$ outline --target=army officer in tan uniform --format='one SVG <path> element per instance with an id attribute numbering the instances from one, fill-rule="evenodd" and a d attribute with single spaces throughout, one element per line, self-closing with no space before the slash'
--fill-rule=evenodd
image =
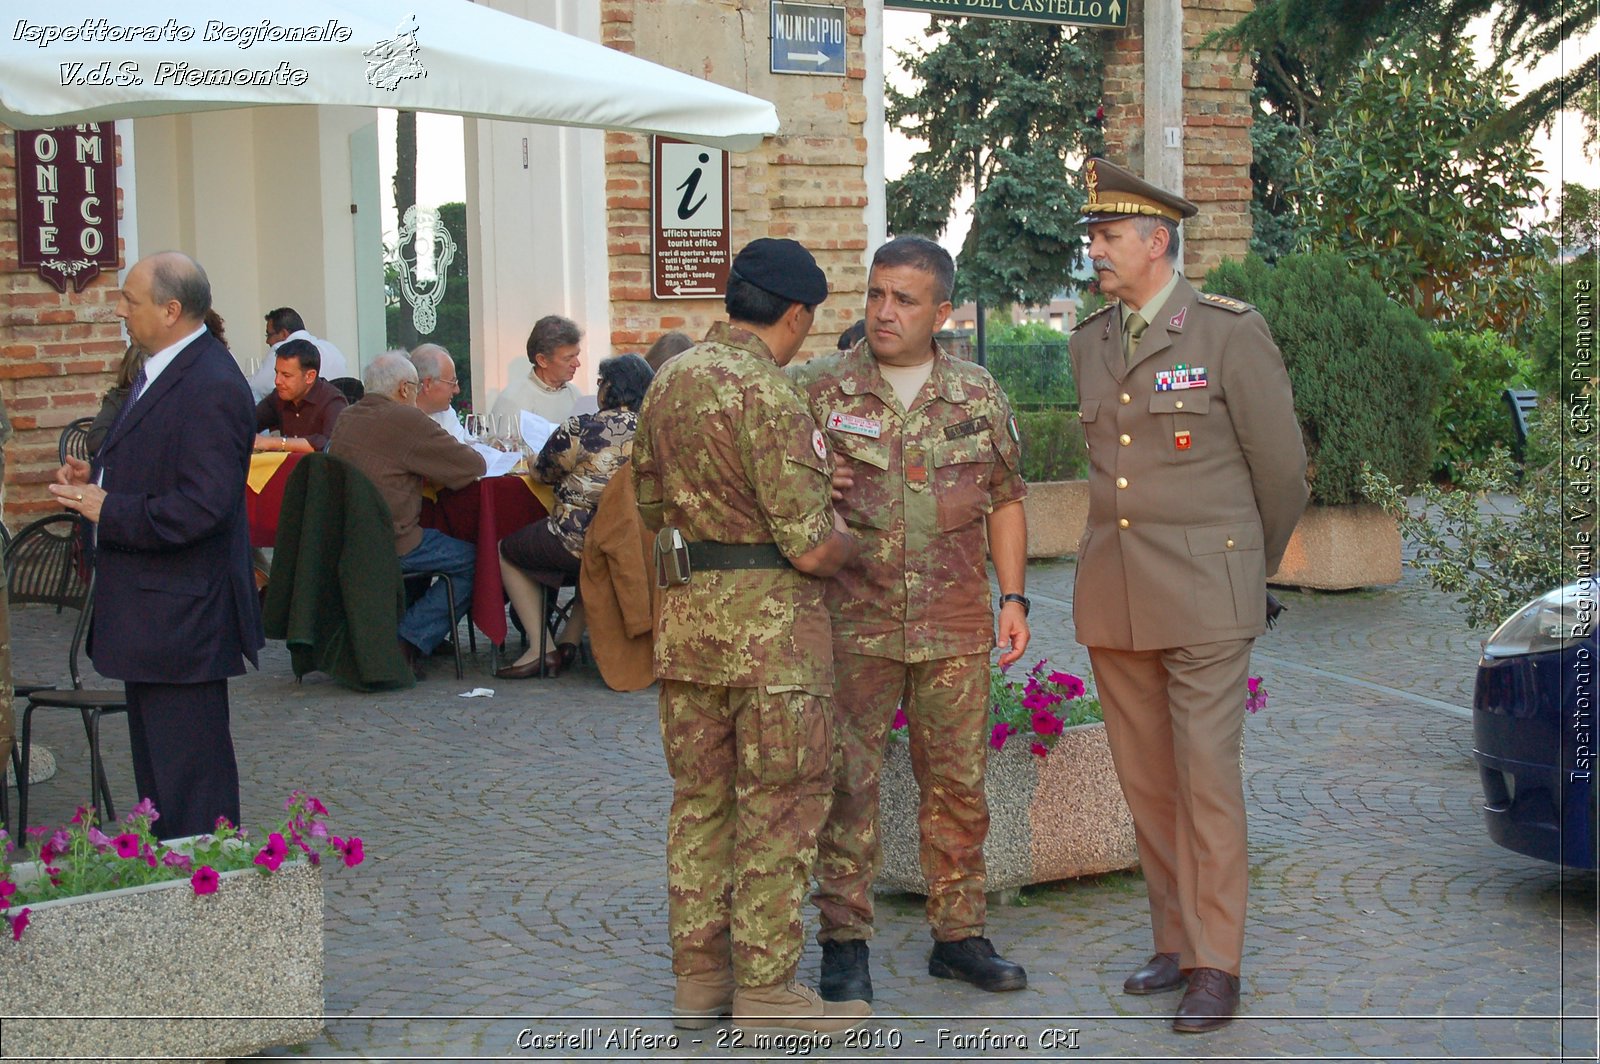
<path id="1" fill-rule="evenodd" d="M 1230 1021 L 1237 1007 L 1247 887 L 1246 827 L 1239 760 L 1249 658 L 1254 637 L 1265 631 L 1266 577 L 1275 571 L 1307 498 L 1305 455 L 1284 363 L 1260 314 L 1241 301 L 1198 293 L 1177 270 L 1178 223 L 1198 208 L 1103 160 L 1091 159 L 1085 167 L 1090 255 L 1104 294 L 1117 300 L 1079 324 L 1069 343 L 1090 459 L 1090 513 L 1079 551 L 1074 601 L 1076 639 L 1088 647 L 1116 768 L 1133 817 L 1151 910 L 1155 955 L 1123 984 L 1129 994 L 1149 994 L 1188 984 L 1172 1026 L 1183 1033 L 1211 1030 Z"/>

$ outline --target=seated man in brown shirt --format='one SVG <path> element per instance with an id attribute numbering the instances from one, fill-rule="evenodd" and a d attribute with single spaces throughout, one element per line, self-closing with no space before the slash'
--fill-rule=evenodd
<path id="1" fill-rule="evenodd" d="M 419 382 L 415 368 L 404 352 L 390 351 L 373 360 L 364 373 L 365 396 L 339 416 L 328 450 L 330 454 L 353 465 L 371 479 L 389 506 L 395 529 L 395 547 L 403 572 L 445 572 L 453 578 L 458 589 L 457 616 L 451 617 L 442 580 L 437 582 L 406 611 L 398 630 L 401 650 L 420 680 L 422 662 L 452 631 L 469 604 L 475 564 L 475 545 L 420 526 L 422 493 L 425 483 L 445 488 L 462 488 L 485 474 L 485 461 L 471 446 L 453 440 L 443 428 L 415 405 Z"/>
<path id="2" fill-rule="evenodd" d="M 253 447 L 257 451 L 294 451 L 306 453 L 327 449 L 335 421 L 348 405 L 344 394 L 320 377 L 321 355 L 310 341 L 296 339 L 283 342 L 276 351 L 275 391 L 261 400 L 256 409 L 256 429 L 259 434 Z M 270 430 L 280 430 L 281 438 L 264 434 Z"/>

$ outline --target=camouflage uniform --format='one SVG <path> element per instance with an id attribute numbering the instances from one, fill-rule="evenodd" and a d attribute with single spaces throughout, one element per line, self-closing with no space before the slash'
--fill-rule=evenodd
<path id="1" fill-rule="evenodd" d="M 731 964 L 740 987 L 767 987 L 793 978 L 803 944 L 801 905 L 829 801 L 831 742 L 829 624 L 820 581 L 786 568 L 696 571 L 690 583 L 664 590 L 654 649 L 664 749 L 675 787 L 667 837 L 670 934 L 675 975 L 719 973 Z M 674 359 L 654 380 L 641 412 L 633 455 L 639 506 L 649 528 L 678 527 L 687 543 L 774 544 L 788 557 L 800 556 L 828 538 L 833 528 L 826 448 L 800 394 L 756 335 L 718 323 L 703 343 Z"/>
<path id="2" fill-rule="evenodd" d="M 877 833 L 879 781 L 888 729 L 897 706 L 903 704 L 910 722 L 913 766 L 922 794 L 919 816 L 922 867 L 931 888 L 926 910 L 936 941 L 955 941 L 983 933 L 985 919 L 983 845 L 989 824 L 983 782 L 986 761 L 988 664 L 995 632 L 985 556 L 987 514 L 1024 496 L 1019 450 L 1007 400 L 988 373 L 937 348 L 934 369 L 909 411 L 903 411 L 864 341 L 851 351 L 795 366 L 790 372 L 809 394 L 813 414 L 854 476 L 854 487 L 837 509 L 861 540 L 861 554 L 829 581 L 826 591 L 833 627 L 836 682 L 834 711 L 843 765 L 834 785 L 833 808 L 819 843 L 817 904 L 821 912 L 821 941 L 871 938 L 873 914 L 871 884 L 882 861 Z"/>

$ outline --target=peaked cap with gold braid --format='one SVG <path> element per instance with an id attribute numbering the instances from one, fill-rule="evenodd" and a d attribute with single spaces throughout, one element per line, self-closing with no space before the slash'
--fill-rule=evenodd
<path id="1" fill-rule="evenodd" d="M 1132 216 L 1158 216 L 1176 222 L 1195 216 L 1199 208 L 1187 199 L 1165 191 L 1145 181 L 1129 171 L 1102 158 L 1091 158 L 1086 162 L 1083 173 L 1087 194 L 1082 220 L 1087 223 L 1111 221 Z"/>

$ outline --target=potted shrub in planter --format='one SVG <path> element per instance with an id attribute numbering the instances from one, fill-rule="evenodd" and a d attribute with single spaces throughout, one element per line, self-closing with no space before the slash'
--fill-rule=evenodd
<path id="1" fill-rule="evenodd" d="M 146 800 L 109 831 L 101 831 L 91 811 L 80 809 L 72 824 L 60 830 L 30 829 L 29 861 L 20 861 L 8 838 L 0 859 L 0 1013 L 7 1056 L 105 1058 L 222 1058 L 309 1039 L 323 1030 L 321 866 L 325 860 L 352 867 L 363 859 L 361 841 L 329 834 L 321 802 L 298 791 L 288 800 L 285 822 L 259 846 L 225 822 L 211 835 L 158 843 L 149 828 L 159 815 Z"/>
<path id="2" fill-rule="evenodd" d="M 1411 309 L 1389 298 L 1375 281 L 1335 254 L 1287 255 L 1271 267 L 1258 257 L 1219 265 L 1206 276 L 1205 289 L 1253 303 L 1265 318 L 1284 357 L 1307 452 L 1311 501 L 1271 582 L 1277 585 L 1335 589 L 1398 583 L 1400 576 L 1400 537 L 1393 518 L 1363 498 L 1362 469 L 1364 463 L 1398 483 L 1416 483 L 1429 473 L 1435 449 L 1433 412 L 1447 373 L 1447 357 L 1430 342 L 1427 326 Z"/>

